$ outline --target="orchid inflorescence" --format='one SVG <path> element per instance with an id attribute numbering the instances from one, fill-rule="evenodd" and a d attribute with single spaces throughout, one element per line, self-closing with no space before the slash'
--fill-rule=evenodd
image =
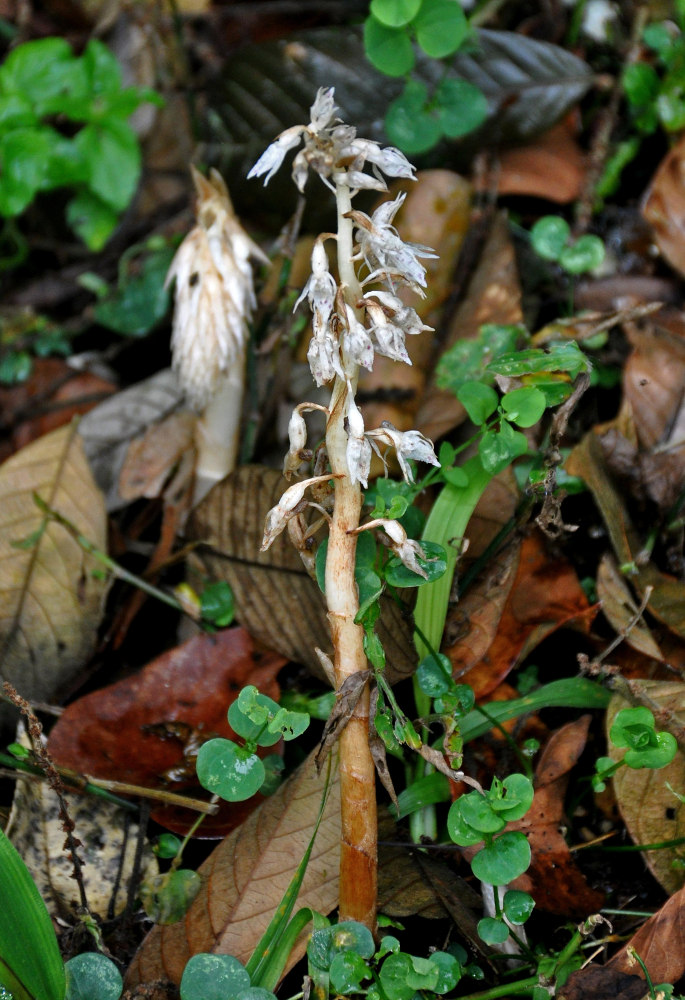
<path id="1" fill-rule="evenodd" d="M 385 462 L 384 451 L 394 448 L 405 481 L 413 483 L 411 459 L 438 465 L 431 441 L 416 430 L 402 432 L 386 421 L 378 429 L 368 430 L 354 398 L 360 366 L 370 370 L 377 354 L 411 365 L 405 344 L 406 336 L 432 329 L 423 324 L 415 310 L 404 303 L 397 292 L 404 287 L 423 297 L 426 283 L 425 270 L 420 259 L 436 256 L 429 247 L 403 242 L 392 223 L 405 198 L 404 193 L 381 204 L 371 215 L 352 209 L 351 200 L 360 190 L 388 191 L 383 175 L 413 179 L 415 169 L 399 150 L 357 137 L 355 129 L 335 118 L 334 88 L 321 88 L 312 106 L 310 124 L 287 129 L 270 145 L 250 171 L 249 177 L 265 176 L 265 185 L 281 166 L 287 152 L 302 144 L 293 161 L 292 176 L 298 190 L 303 191 L 310 169 L 319 174 L 324 183 L 335 192 L 338 205 L 338 232 L 319 235 L 314 244 L 311 257 L 311 274 L 295 306 L 306 298 L 312 312 L 313 333 L 307 356 L 314 381 L 320 386 L 335 380 L 333 399 L 336 407 L 341 405 L 347 439 L 346 462 L 350 481 L 367 488 L 373 451 Z M 301 511 L 304 489 L 321 481 L 320 475 L 291 488 L 268 516 L 263 548 L 267 548 L 293 515 Z M 285 460 L 284 473 L 288 479 L 310 453 L 305 452 L 307 431 L 301 411 L 322 407 L 308 403 L 297 406 L 289 425 L 290 448 Z M 326 241 L 337 240 L 339 280 L 331 274 Z M 417 553 L 397 543 L 415 569 Z"/>

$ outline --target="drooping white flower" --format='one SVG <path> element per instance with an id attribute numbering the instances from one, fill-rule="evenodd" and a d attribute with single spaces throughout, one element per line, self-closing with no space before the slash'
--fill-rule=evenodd
<path id="1" fill-rule="evenodd" d="M 378 518 L 364 524 L 360 530 L 369 530 L 375 528 L 382 528 L 390 540 L 390 548 L 406 567 L 426 580 L 429 576 L 417 560 L 421 559 L 428 562 L 426 554 L 420 543 L 408 537 L 405 529 L 397 520 Z"/>
<path id="2" fill-rule="evenodd" d="M 374 273 L 391 272 L 402 279 L 422 287 L 426 287 L 425 269 L 417 258 L 433 258 L 438 257 L 431 248 L 422 245 L 403 242 L 392 224 L 395 215 L 403 203 L 406 195 L 402 192 L 395 200 L 385 202 L 376 209 L 371 217 L 357 210 L 349 213 L 357 227 L 356 236 L 359 246 L 359 257 L 364 260 L 370 272 Z"/>
<path id="3" fill-rule="evenodd" d="M 411 430 L 402 432 L 397 429 L 388 421 L 383 421 L 380 427 L 367 433 L 367 437 L 376 451 L 380 455 L 378 445 L 383 444 L 394 447 L 404 480 L 410 484 L 414 481 L 409 459 L 420 461 L 436 466 L 440 464 L 435 454 L 432 442 L 417 430 Z"/>
<path id="4" fill-rule="evenodd" d="M 248 173 L 247 178 L 260 177 L 265 174 L 264 186 L 266 186 L 274 174 L 278 171 L 284 160 L 286 153 L 298 145 L 305 130 L 305 126 L 293 126 L 278 135 L 275 141 L 269 145 Z"/>
<path id="5" fill-rule="evenodd" d="M 372 330 L 376 341 L 378 353 L 391 359 L 400 361 L 409 365 L 413 364 L 406 350 L 403 330 L 388 319 L 388 317 L 383 309 L 379 304 L 369 301 L 366 306 L 367 314 L 371 320 Z"/>
<path id="6" fill-rule="evenodd" d="M 363 417 L 355 402 L 350 382 L 348 380 L 348 406 L 346 420 L 348 439 L 346 454 L 347 464 L 351 482 L 358 482 L 367 489 L 372 453 L 371 446 L 365 436 Z"/>
<path id="7" fill-rule="evenodd" d="M 340 359 L 340 352 L 338 343 L 330 329 L 327 327 L 319 334 L 315 332 L 311 339 L 307 353 L 307 357 L 311 372 L 317 386 L 321 386 L 329 382 L 337 375 L 343 376 L 343 371 Z"/>
<path id="8" fill-rule="evenodd" d="M 295 484 L 287 489 L 281 497 L 277 505 L 270 509 L 266 516 L 264 534 L 260 551 L 266 551 L 286 526 L 288 521 L 300 511 L 305 492 L 310 486 L 327 481 L 334 477 L 330 474 L 314 477 Z"/>
<path id="9" fill-rule="evenodd" d="M 306 295 L 313 314 L 313 327 L 315 335 L 321 336 L 326 331 L 333 310 L 337 288 L 335 281 L 329 270 L 329 261 L 321 237 L 315 241 L 312 251 L 311 258 L 312 272 L 294 306 L 293 311 L 295 311 Z"/>
<path id="10" fill-rule="evenodd" d="M 382 290 L 371 290 L 364 295 L 365 300 L 375 296 L 385 309 L 388 315 L 392 317 L 392 322 L 401 328 L 406 335 L 415 335 L 425 331 L 432 331 L 434 328 L 422 323 L 421 319 L 416 311 L 412 307 L 405 305 L 399 297 L 391 292 Z"/>
<path id="11" fill-rule="evenodd" d="M 307 430 L 305 421 L 298 408 L 295 408 L 291 415 L 288 426 L 289 448 L 284 460 L 283 473 L 284 477 L 289 480 L 294 472 L 298 470 L 303 460 L 301 453 L 306 446 L 307 438 Z"/>
<path id="12" fill-rule="evenodd" d="M 362 323 L 357 318 L 352 307 L 345 303 L 345 315 L 347 323 L 347 328 L 342 337 L 343 356 L 348 358 L 355 364 L 371 370 L 373 365 L 374 351 L 373 344 L 368 332 Z"/>

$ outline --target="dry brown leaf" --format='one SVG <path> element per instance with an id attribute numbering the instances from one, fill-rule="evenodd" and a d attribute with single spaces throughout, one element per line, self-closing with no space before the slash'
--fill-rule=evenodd
<path id="1" fill-rule="evenodd" d="M 177 466 L 186 465 L 189 478 L 194 462 L 194 439 L 197 417 L 186 410 L 171 415 L 160 423 L 152 426 L 141 436 L 130 443 L 119 477 L 118 491 L 123 500 L 130 501 L 141 497 L 154 498 L 161 496 L 169 479 L 178 477 Z"/>
<path id="2" fill-rule="evenodd" d="M 566 463 L 567 472 L 582 478 L 590 490 L 602 514 L 619 565 L 632 564 L 641 550 L 641 545 L 620 494 L 609 473 L 598 434 L 590 431 L 573 450 Z M 685 637 L 685 585 L 679 580 L 662 573 L 651 563 L 641 564 L 630 579 L 642 593 L 647 586 L 653 587 L 647 607 L 660 621 L 681 637 Z"/>
<path id="3" fill-rule="evenodd" d="M 438 256 L 425 262 L 427 274 L 427 298 L 417 301 L 416 295 L 399 293 L 417 312 L 426 326 L 437 327 L 440 320 L 440 310 L 451 291 L 455 266 L 470 222 L 471 186 L 467 181 L 452 171 L 435 169 L 420 172 L 396 219 L 404 240 L 432 247 Z M 376 427 L 386 419 L 402 430 L 412 427 L 434 351 L 434 334 L 427 332 L 407 338 L 407 350 L 413 366 L 399 365 L 389 359 L 377 355 L 372 372 L 362 371 L 359 380 L 360 400 L 370 399 L 362 406 L 367 426 Z"/>
<path id="4" fill-rule="evenodd" d="M 118 493 L 119 474 L 131 441 L 144 434 L 149 427 L 181 407 L 183 395 L 174 373 L 167 369 L 117 394 L 95 408 L 80 421 L 79 430 L 96 482 L 105 495 L 107 510 L 111 512 L 121 508 L 127 503 Z"/>
<path id="5" fill-rule="evenodd" d="M 204 543 L 198 550 L 198 557 L 213 579 L 227 581 L 234 591 L 238 619 L 254 637 L 289 659 L 305 664 L 314 674 L 325 679 L 315 648 L 331 649 L 324 595 L 305 571 L 301 559 L 284 531 L 266 552 L 260 552 L 265 514 L 278 501 L 287 484 L 277 471 L 260 466 L 243 466 L 217 485 L 194 511 L 188 526 L 188 536 Z M 410 622 L 392 601 L 382 600 L 382 615 L 377 629 L 386 653 L 389 679 L 392 683 L 411 674 L 416 666 Z"/>
<path id="6" fill-rule="evenodd" d="M 462 677 L 474 688 L 479 699 L 491 694 L 512 669 L 555 629 L 572 622 L 578 627 L 586 627 L 595 610 L 591 609 L 571 564 L 550 555 L 540 532 L 534 532 L 515 545 L 507 548 L 449 614 L 446 634 L 449 639 L 451 626 L 462 625 L 462 634 L 444 651 L 452 660 L 455 676 Z"/>
<path id="7" fill-rule="evenodd" d="M 51 522 L 33 548 L 17 548 L 12 544 L 28 538 L 41 527 L 43 516 L 33 500 L 34 492 L 75 525 L 88 540 L 104 551 L 107 545 L 107 528 L 103 497 L 93 481 L 80 438 L 73 428 L 66 426 L 43 436 L 10 458 L 0 468 L 0 658 L 2 678 L 11 682 L 24 698 L 48 701 L 82 669 L 93 650 L 109 582 L 92 574 L 97 565 L 63 527 Z M 4 707 L 0 718 L 8 718 Z"/>
<path id="8" fill-rule="evenodd" d="M 571 916 L 580 918 L 599 909 L 603 901 L 603 895 L 588 885 L 583 874 L 576 865 L 561 831 L 564 821 L 564 800 L 570 772 L 577 762 L 585 746 L 591 716 L 586 715 L 554 732 L 546 746 L 536 768 L 534 801 L 523 820 L 509 825 L 508 829 L 523 831 L 528 838 L 532 853 L 531 865 L 526 873 L 512 884 L 517 888 L 530 892 L 541 909 L 567 917 Z"/>
<path id="9" fill-rule="evenodd" d="M 672 762 L 660 770 L 645 769 L 635 770 L 625 766 L 619 769 L 613 779 L 613 789 L 620 812 L 634 844 L 657 843 L 685 836 L 685 807 L 666 785 L 680 792 L 685 788 L 685 757 L 682 750 L 678 750 Z M 669 894 L 679 891 L 685 882 L 685 870 L 673 866 L 676 860 L 680 865 L 685 857 L 685 845 L 679 845 L 672 848 L 643 852 L 642 858 L 654 876 Z M 660 709 L 673 713 L 677 721 L 685 724 L 685 684 L 674 681 L 645 681 L 635 682 Z M 615 693 L 610 701 L 606 715 L 606 730 L 610 756 L 616 760 L 621 759 L 624 753 L 612 745 L 608 735 L 618 710 L 632 706 L 628 701 Z"/>
<path id="10" fill-rule="evenodd" d="M 578 130 L 571 115 L 566 118 L 528 144 L 503 151 L 496 172 L 484 178 L 483 186 L 487 191 L 494 181 L 499 195 L 527 195 L 563 204 L 570 202 L 577 198 L 581 191 L 586 169 L 585 158 L 575 138 Z"/>
<path id="11" fill-rule="evenodd" d="M 685 188 L 683 184 L 683 177 L 685 173 L 685 136 L 666 155 L 656 172 L 646 193 L 642 208 L 643 217 L 652 225 L 655 239 L 661 253 L 676 270 L 685 276 Z"/>
<path id="12" fill-rule="evenodd" d="M 514 324 L 522 321 L 521 296 L 514 251 L 505 214 L 496 217 L 483 249 L 477 269 L 469 284 L 465 298 L 455 313 L 441 350 L 449 349 L 458 339 L 475 339 L 483 323 Z M 415 427 L 434 441 L 464 421 L 466 414 L 461 404 L 452 393 L 439 389 L 432 381 L 426 388 L 415 421 Z"/>
<path id="13" fill-rule="evenodd" d="M 636 933 L 631 939 L 608 963 L 607 969 L 619 973 L 643 974 L 629 952 L 632 948 L 644 962 L 654 983 L 677 983 L 685 974 L 685 887 L 674 894 Z"/>
<path id="14" fill-rule="evenodd" d="M 638 610 L 630 590 L 613 557 L 607 553 L 601 559 L 597 573 L 597 593 L 602 605 L 602 611 L 618 635 L 624 633 L 629 623 L 633 621 Z M 629 629 L 624 640 L 634 649 L 653 659 L 662 660 L 663 656 L 648 627 L 640 621 Z"/>
<path id="15" fill-rule="evenodd" d="M 156 927 L 150 932 L 137 953 L 127 975 L 126 986 L 164 978 L 179 983 L 188 959 L 195 953 L 231 954 L 245 964 L 266 929 L 306 850 L 319 810 L 326 783 L 326 768 L 319 777 L 311 755 L 271 798 L 251 814 L 244 824 L 227 837 L 198 869 L 203 881 L 203 888 L 182 920 L 170 926 Z M 327 914 L 337 905 L 340 831 L 340 798 L 337 777 L 332 777 L 324 813 L 297 902 L 297 907 L 309 907 Z"/>

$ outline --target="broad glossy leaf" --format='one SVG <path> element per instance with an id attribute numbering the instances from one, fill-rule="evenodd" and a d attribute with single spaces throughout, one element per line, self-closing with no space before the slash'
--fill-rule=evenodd
<path id="1" fill-rule="evenodd" d="M 123 987 L 121 975 L 115 963 L 103 954 L 95 952 L 87 952 L 71 958 L 65 965 L 66 977 L 66 1000 L 119 1000 Z"/>
<path id="2" fill-rule="evenodd" d="M 482 881 L 495 885 L 506 885 L 527 870 L 530 863 L 531 857 L 531 849 L 524 834 L 517 832 L 506 832 L 497 837 L 492 844 L 485 847 L 475 855 L 471 862 L 474 875 Z"/>

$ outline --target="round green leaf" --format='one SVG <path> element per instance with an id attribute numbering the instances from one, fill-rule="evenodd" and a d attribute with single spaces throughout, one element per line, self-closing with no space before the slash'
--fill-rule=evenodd
<path id="1" fill-rule="evenodd" d="M 235 733 L 247 742 L 265 747 L 275 745 L 281 737 L 279 732 L 270 732 L 267 727 L 269 719 L 275 717 L 280 708 L 277 702 L 265 695 L 258 693 L 254 695 L 254 705 L 261 710 L 260 721 L 254 721 L 241 707 L 241 692 L 238 699 L 231 704 L 228 711 L 228 722 Z"/>
<path id="2" fill-rule="evenodd" d="M 530 916 L 535 906 L 535 901 L 528 893 L 517 890 L 509 890 L 504 894 L 503 905 L 503 909 L 507 918 L 512 924 L 519 925 L 523 924 Z"/>
<path id="3" fill-rule="evenodd" d="M 400 28 L 412 21 L 421 6 L 421 0 L 371 0 L 370 9 L 371 14 L 380 22 L 389 27 Z"/>
<path id="4" fill-rule="evenodd" d="M 388 584 L 397 588 L 410 587 L 417 587 L 440 578 L 446 572 L 446 556 L 444 548 L 440 544 L 421 540 L 421 546 L 426 555 L 426 559 L 418 559 L 419 564 L 426 572 L 427 578 L 422 577 L 407 568 L 398 557 L 394 556 L 389 559 L 385 568 L 385 577 Z"/>
<path id="5" fill-rule="evenodd" d="M 437 966 L 439 972 L 437 984 L 434 987 L 434 991 L 439 994 L 444 994 L 449 992 L 455 988 L 461 977 L 462 972 L 460 963 L 456 957 L 448 952 L 440 951 L 435 951 L 430 956 L 430 960 L 433 965 Z"/>
<path id="6" fill-rule="evenodd" d="M 203 619 L 219 627 L 228 626 L 232 622 L 235 612 L 235 603 L 232 589 L 226 581 L 218 581 L 206 587 L 201 595 L 200 606 Z"/>
<path id="7" fill-rule="evenodd" d="M 459 138 L 478 129 L 488 117 L 489 109 L 487 97 L 478 87 L 466 80 L 460 79 L 446 79 L 441 82 L 435 94 L 439 122 L 445 135 L 453 139 Z"/>
<path id="8" fill-rule="evenodd" d="M 448 833 L 451 839 L 460 846 L 472 846 L 483 841 L 483 835 L 479 832 L 473 829 L 464 819 L 462 814 L 463 806 L 463 801 L 467 796 L 462 796 L 452 804 L 448 813 L 447 824 Z"/>
<path id="9" fill-rule="evenodd" d="M 185 967 L 180 986 L 181 1000 L 224 1000 L 235 997 L 241 992 L 250 988 L 250 977 L 243 965 L 233 956 L 202 953 L 191 957 Z"/>
<path id="10" fill-rule="evenodd" d="M 426 54 L 437 60 L 456 52 L 468 35 L 469 26 L 460 4 L 454 0 L 423 0 L 421 7 L 413 23 L 418 43 Z"/>
<path id="11" fill-rule="evenodd" d="M 416 80 L 410 80 L 401 94 L 389 105 L 385 120 L 385 130 L 391 143 L 411 155 L 419 154 L 433 148 L 442 138 L 443 132 L 436 113 L 428 109 L 427 102 L 428 97 L 426 85 Z"/>
<path id="12" fill-rule="evenodd" d="M 478 933 L 482 940 L 489 944 L 497 944 L 506 941 L 509 936 L 509 929 L 503 920 L 491 917 L 487 917 L 480 920 L 477 927 Z"/>
<path id="13" fill-rule="evenodd" d="M 501 818 L 508 822 L 517 820 L 523 817 L 532 804 L 534 796 L 534 788 L 532 782 L 524 775 L 517 772 L 506 777 L 502 783 L 503 797 L 495 801 L 490 800 L 491 806 Z"/>
<path id="14" fill-rule="evenodd" d="M 494 388 L 479 381 L 467 382 L 460 386 L 456 393 L 457 397 L 464 407 L 473 423 L 480 427 L 497 409 L 499 398 Z"/>
<path id="15" fill-rule="evenodd" d="M 118 969 L 110 959 L 98 952 L 89 952 L 74 957 L 65 963 L 66 981 L 66 989 L 65 1000 L 119 1000 L 123 989 L 123 981 Z"/>
<path id="16" fill-rule="evenodd" d="M 602 264 L 605 256 L 605 247 L 603 242 L 598 236 L 591 234 L 582 235 L 572 246 L 564 247 L 559 257 L 559 265 L 570 274 L 576 275 L 596 269 Z"/>
<path id="17" fill-rule="evenodd" d="M 159 836 L 153 849 L 155 854 L 161 858 L 167 859 L 175 857 L 181 846 L 181 842 L 178 837 L 170 833 L 164 833 Z"/>
<path id="18" fill-rule="evenodd" d="M 475 855 L 471 862 L 472 870 L 475 876 L 482 881 L 494 885 L 504 885 L 512 881 L 524 872 L 529 867 L 531 858 L 531 850 L 525 835 L 519 832 L 507 832 L 496 838 L 492 844 L 485 847 Z"/>
<path id="19" fill-rule="evenodd" d="M 461 813 L 464 823 L 473 830 L 481 834 L 481 840 L 483 834 L 490 834 L 497 833 L 505 827 L 506 823 L 498 814 L 494 812 L 487 797 L 476 790 L 461 797 Z"/>
<path id="20" fill-rule="evenodd" d="M 479 445 L 479 454 L 485 470 L 494 476 L 505 468 L 516 458 L 526 453 L 528 446 L 527 440 L 521 432 L 517 431 L 506 421 L 502 420 L 499 431 L 487 431 L 481 438 Z"/>
<path id="21" fill-rule="evenodd" d="M 652 66 L 643 62 L 636 62 L 625 67 L 622 78 L 623 87 L 626 97 L 631 104 L 639 106 L 648 104 L 654 101 L 659 93 L 660 83 L 658 75 Z"/>
<path id="22" fill-rule="evenodd" d="M 408 983 L 408 978 L 412 971 L 411 957 L 405 953 L 400 952 L 388 956 L 383 963 L 379 976 L 382 987 L 389 1000 L 412 1000 L 416 988 Z"/>
<path id="23" fill-rule="evenodd" d="M 531 231 L 531 242 L 537 254 L 547 260 L 558 261 L 560 256 L 570 237 L 570 227 L 564 219 L 558 216 L 545 216 L 537 221 Z"/>
<path id="24" fill-rule="evenodd" d="M 649 709 L 643 706 L 623 709 L 616 714 L 609 734 L 611 742 L 618 748 L 636 748 L 636 734 L 639 729 L 655 732 L 655 722 L 653 714 Z"/>
<path id="25" fill-rule="evenodd" d="M 97 252 L 103 248 L 116 226 L 117 222 L 117 213 L 101 199 L 89 191 L 83 191 L 78 194 L 68 203 L 66 213 L 68 223 L 74 231 L 92 251 Z"/>
<path id="26" fill-rule="evenodd" d="M 410 38 L 403 29 L 388 27 L 371 14 L 365 21 L 363 35 L 366 56 L 375 68 L 389 76 L 402 76 L 411 71 L 415 59 L 414 52 Z"/>
<path id="27" fill-rule="evenodd" d="M 265 771 L 261 760 L 254 754 L 225 739 L 218 738 L 207 741 L 199 750 L 196 767 L 199 781 L 204 788 L 228 801 L 242 801 L 251 797 L 260 789 L 265 777 Z"/>
<path id="28" fill-rule="evenodd" d="M 92 194 L 96 195 L 113 211 L 120 212 L 127 207 L 135 191 L 140 174 L 141 160 L 140 148 L 136 135 L 125 121 L 108 118 L 106 123 L 88 124 L 74 138 L 75 145 L 88 166 L 89 173 L 88 186 Z"/>
<path id="29" fill-rule="evenodd" d="M 281 707 L 279 708 L 274 717 L 268 724 L 268 732 L 272 734 L 276 733 L 286 741 L 292 740 L 303 734 L 309 726 L 310 718 L 308 713 L 304 712 L 291 711 Z M 262 740 L 260 736 L 258 743 L 262 744 Z"/>
<path id="30" fill-rule="evenodd" d="M 677 741 L 671 733 L 659 731 L 656 735 L 656 746 L 650 746 L 642 750 L 628 750 L 625 755 L 624 761 L 627 766 L 633 769 L 639 769 L 644 768 L 657 769 L 667 766 L 674 758 L 678 748 Z"/>
<path id="31" fill-rule="evenodd" d="M 521 427 L 531 427 L 539 421 L 546 408 L 546 396 L 540 389 L 528 386 L 507 392 L 502 398 L 501 405 L 509 420 Z"/>
<path id="32" fill-rule="evenodd" d="M 202 887 L 201 877 L 196 872 L 189 869 L 179 869 L 146 878 L 141 885 L 140 890 L 141 901 L 146 914 L 156 923 L 162 925 L 174 924 L 183 917 Z"/>
<path id="33" fill-rule="evenodd" d="M 275 994 L 269 990 L 259 987 L 250 987 L 237 994 L 234 1000 L 276 1000 Z"/>
<path id="34" fill-rule="evenodd" d="M 336 954 L 331 963 L 329 974 L 331 986 L 336 993 L 345 995 L 359 991 L 362 981 L 371 977 L 371 972 L 363 958 L 355 952 L 351 951 Z"/>
<path id="35" fill-rule="evenodd" d="M 468 475 L 463 468 L 459 466 L 453 467 L 443 467 L 441 471 L 442 475 L 446 482 L 456 487 L 463 488 L 467 486 L 469 481 Z"/>
<path id="36" fill-rule="evenodd" d="M 30 354 L 26 351 L 10 352 L 0 359 L 0 385 L 12 385 L 19 384 L 26 381 L 29 377 L 33 369 L 33 360 Z"/>
<path id="37" fill-rule="evenodd" d="M 426 657 L 419 665 L 416 672 L 417 682 L 421 690 L 430 697 L 434 698 L 446 693 L 453 685 L 451 673 L 451 661 L 443 654 L 437 654 Z"/>

